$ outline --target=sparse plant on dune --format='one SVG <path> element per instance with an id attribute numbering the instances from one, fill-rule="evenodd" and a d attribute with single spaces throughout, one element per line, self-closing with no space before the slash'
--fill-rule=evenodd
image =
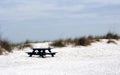
<path id="1" fill-rule="evenodd" d="M 72 39 L 70 38 L 62 40 L 60 39 L 61 40 L 52 41 L 54 42 L 50 45 L 57 47 L 63 47 L 69 45 L 69 44 L 77 46 L 86 46 L 91 45 L 91 43 L 98 41 L 100 41 L 100 39 L 108 39 L 108 43 L 112 43 L 110 42 L 115 43 L 114 41 L 110 40 L 109 39 L 113 39 L 117 40 L 120 39 L 120 36 L 119 35 L 114 33 L 109 32 L 105 35 L 101 36 L 93 36 L 91 35 L 87 37 L 81 37 Z"/>
<path id="2" fill-rule="evenodd" d="M 4 53 L 3 52 L 3 50 L 8 52 L 12 52 L 12 47 L 11 43 L 7 40 L 0 39 L 0 54 Z"/>
<path id="3" fill-rule="evenodd" d="M 113 43 L 114 44 L 118 44 L 113 40 L 109 39 L 107 42 L 108 44 Z"/>
<path id="4" fill-rule="evenodd" d="M 64 40 L 59 39 L 61 40 L 57 40 L 53 41 L 53 43 L 49 45 L 56 47 L 65 47 L 65 45 L 63 41 Z"/>
<path id="5" fill-rule="evenodd" d="M 111 32 L 109 32 L 103 37 L 106 39 L 113 39 L 118 40 L 120 38 L 119 35 Z"/>
<path id="6" fill-rule="evenodd" d="M 80 37 L 82 38 L 77 38 L 74 40 L 75 46 L 81 45 L 82 46 L 86 46 L 91 44 L 91 40 L 90 39 L 85 37 Z"/>

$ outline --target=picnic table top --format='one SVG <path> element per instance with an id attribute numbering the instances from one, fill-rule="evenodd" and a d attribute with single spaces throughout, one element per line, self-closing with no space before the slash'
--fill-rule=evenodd
<path id="1" fill-rule="evenodd" d="M 47 48 L 31 48 L 34 50 L 45 50 L 54 49 L 49 47 Z"/>

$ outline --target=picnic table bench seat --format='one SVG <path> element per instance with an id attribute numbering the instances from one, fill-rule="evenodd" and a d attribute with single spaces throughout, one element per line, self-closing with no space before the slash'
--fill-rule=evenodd
<path id="1" fill-rule="evenodd" d="M 42 53 L 34 52 L 36 53 L 30 52 L 26 52 L 31 58 L 33 54 L 34 55 L 38 55 L 42 57 L 44 57 L 46 55 L 51 55 L 53 58 L 54 56 L 57 52 L 47 53 Z"/>

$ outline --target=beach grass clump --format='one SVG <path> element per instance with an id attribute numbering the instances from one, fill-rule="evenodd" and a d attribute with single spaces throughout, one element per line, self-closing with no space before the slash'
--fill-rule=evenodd
<path id="1" fill-rule="evenodd" d="M 91 41 L 92 42 L 90 38 L 85 37 L 81 37 L 79 38 L 75 38 L 73 43 L 74 43 L 75 46 L 80 46 L 78 45 L 82 46 L 86 46 L 91 45 Z"/>
<path id="2" fill-rule="evenodd" d="M 7 40 L 0 39 L 0 54 L 4 53 L 3 52 L 3 51 L 12 52 L 12 47 L 11 43 Z"/>
<path id="3" fill-rule="evenodd" d="M 65 47 L 64 41 L 62 39 L 58 40 L 52 41 L 54 42 L 50 44 L 51 46 L 58 47 Z"/>

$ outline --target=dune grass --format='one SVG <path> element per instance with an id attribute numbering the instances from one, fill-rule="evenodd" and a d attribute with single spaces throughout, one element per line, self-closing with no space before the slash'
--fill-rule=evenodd
<path id="1" fill-rule="evenodd" d="M 12 52 L 12 47 L 11 43 L 7 40 L 0 39 L 0 54 L 3 54 L 4 51 L 11 52 Z"/>
<path id="2" fill-rule="evenodd" d="M 93 35 L 81 37 L 72 39 L 72 38 L 65 39 L 61 39 L 54 41 L 53 42 L 51 45 L 51 46 L 58 47 L 64 47 L 71 44 L 71 45 L 78 46 L 86 46 L 91 45 L 91 43 L 98 41 L 100 41 L 100 39 L 108 39 L 108 42 L 106 43 L 114 43 L 116 42 L 111 39 L 118 40 L 120 39 L 120 35 L 116 34 L 117 33 L 108 32 L 108 33 L 102 36 L 91 36 Z"/>

